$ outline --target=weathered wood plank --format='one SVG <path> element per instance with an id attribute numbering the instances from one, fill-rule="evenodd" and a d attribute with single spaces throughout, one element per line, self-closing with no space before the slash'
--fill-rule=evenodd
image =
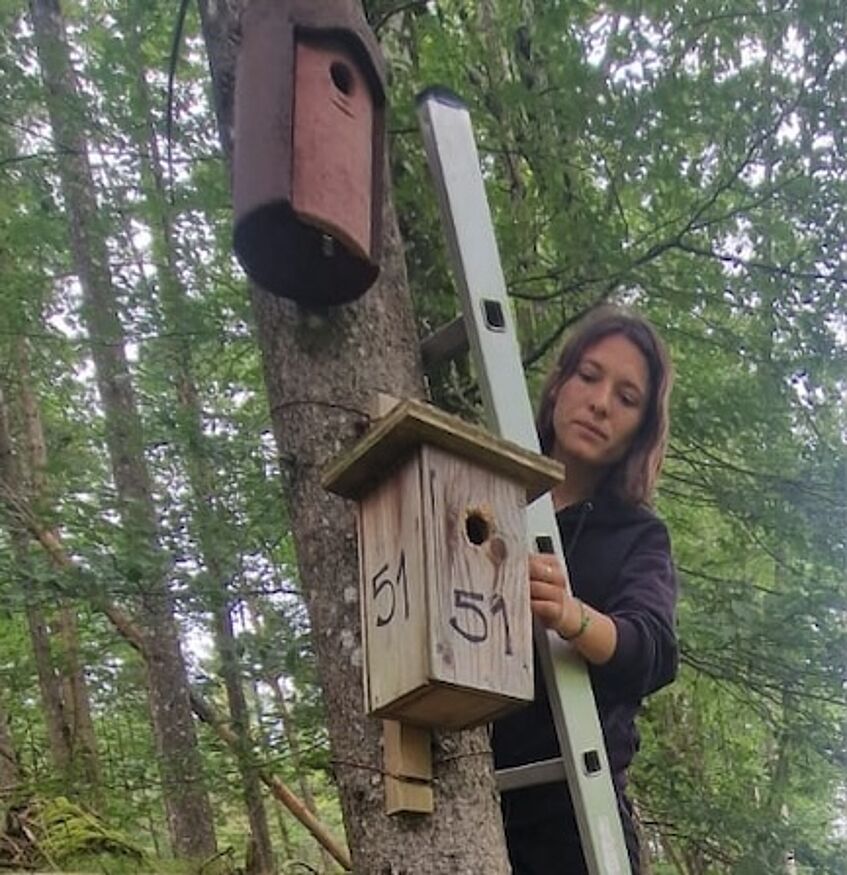
<path id="1" fill-rule="evenodd" d="M 428 814 L 434 812 L 434 796 L 432 786 L 428 784 L 404 780 L 385 775 L 385 795 L 386 813 L 390 815 L 403 812 Z"/>
<path id="2" fill-rule="evenodd" d="M 413 399 L 405 399 L 383 418 L 377 421 L 364 438 L 327 468 L 322 478 L 324 488 L 348 498 L 356 499 L 421 444 L 433 445 L 487 467 L 520 484 L 526 491 L 528 501 L 532 501 L 564 479 L 564 466 L 548 457 L 528 451 L 513 442 L 506 441 L 437 408 Z"/>
<path id="3" fill-rule="evenodd" d="M 422 451 L 425 518 L 428 528 L 425 550 L 430 582 L 428 591 L 430 626 L 428 638 L 430 678 L 437 682 L 529 702 L 533 696 L 532 635 L 527 565 L 528 555 L 523 488 L 484 467 L 456 457 L 436 447 L 426 446 Z"/>
<path id="4" fill-rule="evenodd" d="M 363 497 L 360 506 L 361 530 L 361 597 L 363 605 L 363 653 L 367 676 L 367 712 L 373 712 L 424 683 L 427 675 L 425 635 L 427 628 L 421 509 L 420 464 L 417 455 L 406 461 L 393 477 L 379 483 L 373 491 Z"/>
<path id="5" fill-rule="evenodd" d="M 432 779 L 432 754 L 431 750 L 432 740 L 431 732 L 424 728 L 404 724 L 391 720 L 383 720 L 384 765 L 387 774 L 397 777 L 428 781 Z"/>

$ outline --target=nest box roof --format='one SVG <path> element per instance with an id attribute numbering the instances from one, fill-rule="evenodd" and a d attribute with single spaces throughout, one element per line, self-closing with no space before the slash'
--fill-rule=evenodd
<path id="1" fill-rule="evenodd" d="M 492 435 L 482 429 L 420 401 L 408 399 L 399 403 L 386 415 L 378 420 L 355 446 L 332 463 L 323 474 L 322 483 L 325 488 L 344 497 L 356 499 L 390 473 L 396 463 L 420 445 L 429 444 L 485 467 L 526 488 L 529 503 L 564 479 L 564 466 L 551 458 L 525 449 L 517 444 Z"/>

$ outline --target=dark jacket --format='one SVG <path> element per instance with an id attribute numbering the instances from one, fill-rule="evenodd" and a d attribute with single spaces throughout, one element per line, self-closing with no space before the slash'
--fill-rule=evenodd
<path id="1" fill-rule="evenodd" d="M 617 647 L 609 663 L 589 669 L 614 781 L 620 791 L 625 786 L 627 769 L 640 743 L 634 722 L 643 697 L 669 683 L 675 676 L 679 660 L 675 633 L 676 577 L 672 564 L 669 538 L 665 524 L 646 508 L 631 507 L 608 495 L 560 511 L 557 515 L 574 594 L 612 619 L 617 628 Z M 536 695 L 533 704 L 495 723 L 493 743 L 497 768 L 512 766 L 560 756 L 541 672 L 535 660 Z M 560 785 L 546 785 L 503 795 L 507 818 L 522 822 L 555 812 L 554 798 L 562 796 Z M 518 805 L 508 805 L 508 796 Z"/>

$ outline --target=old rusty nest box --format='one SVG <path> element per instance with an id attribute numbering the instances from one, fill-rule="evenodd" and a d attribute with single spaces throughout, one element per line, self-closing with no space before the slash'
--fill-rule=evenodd
<path id="1" fill-rule="evenodd" d="M 236 80 L 233 182 L 235 252 L 248 275 L 260 286 L 310 309 L 343 304 L 360 296 L 373 284 L 380 270 L 384 157 L 385 76 L 378 44 L 355 0 L 320 5 L 310 0 L 252 0 L 242 15 Z"/>

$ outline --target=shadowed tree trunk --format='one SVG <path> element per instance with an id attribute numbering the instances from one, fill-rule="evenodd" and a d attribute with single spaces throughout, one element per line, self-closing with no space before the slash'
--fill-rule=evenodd
<path id="1" fill-rule="evenodd" d="M 50 631 L 44 613 L 30 593 L 35 581 L 28 580 L 26 575 L 28 542 L 26 535 L 16 532 L 12 535 L 14 555 L 21 571 L 21 578 L 27 590 L 25 596 L 27 622 L 39 686 L 39 690 L 51 758 L 59 776 L 63 782 L 69 778 L 72 758 L 70 728 L 65 716 L 61 683 L 54 667 L 50 643 Z"/>
<path id="2" fill-rule="evenodd" d="M 83 295 L 82 315 L 90 340 L 99 394 L 105 415 L 106 438 L 123 526 L 125 549 L 117 552 L 124 558 L 123 575 L 139 590 L 138 613 L 144 635 L 150 709 L 172 849 L 178 857 L 201 858 L 215 852 L 215 840 L 211 808 L 204 786 L 186 674 L 167 576 L 167 560 L 159 547 L 157 519 L 145 457 L 142 429 L 125 352 L 125 340 L 109 269 L 107 248 L 98 215 L 92 176 L 80 121 L 83 116 L 58 0 L 31 0 L 30 7 L 54 140 L 62 156 L 57 167 L 70 221 L 70 238 L 73 261 Z"/>
<path id="3" fill-rule="evenodd" d="M 91 715 L 90 700 L 79 653 L 79 639 L 77 617 L 74 608 L 63 598 L 56 613 L 55 630 L 52 640 L 43 643 L 53 646 L 58 653 L 56 672 L 60 686 L 58 693 L 62 707 L 61 717 L 69 749 L 67 753 L 71 772 L 74 778 L 80 777 L 96 796 L 101 777 L 95 733 Z M 39 514 L 49 503 L 46 477 L 47 463 L 47 450 L 40 408 L 34 389 L 30 366 L 28 341 L 21 337 L 16 343 L 15 355 L 19 389 L 18 397 L 26 450 L 23 468 L 26 474 L 28 500 Z"/>
<path id="4" fill-rule="evenodd" d="M 91 714 L 90 699 L 80 654 L 79 627 L 76 610 L 73 606 L 63 602 L 58 610 L 56 639 L 60 653 L 60 668 L 66 717 L 70 729 L 73 758 L 80 760 L 81 769 L 86 782 L 97 795 L 101 777 L 101 772 L 94 727 Z"/>
<path id="5" fill-rule="evenodd" d="M 254 287 L 252 297 L 275 433 L 291 515 L 291 520 L 325 698 L 336 774 L 355 872 L 506 873 L 509 869 L 485 731 L 436 735 L 434 744 L 435 812 L 431 816 L 390 816 L 385 815 L 379 722 L 363 716 L 355 523 L 352 506 L 326 493 L 319 484 L 320 471 L 343 447 L 352 443 L 368 420 L 367 407 L 378 390 L 398 396 L 421 396 L 422 378 L 400 240 L 389 196 L 384 203 L 385 233 L 382 272 L 378 283 L 356 304 L 323 313 L 305 312 Z M 224 151 L 229 155 L 232 147 L 234 65 L 238 42 L 238 0 L 201 0 L 200 6 Z M 343 4 L 323 1 L 329 9 Z"/>
<path id="6" fill-rule="evenodd" d="M 21 777 L 19 762 L 13 740 L 10 732 L 5 708 L 0 703 L 0 805 L 5 805 L 7 799 L 17 788 L 20 783 Z"/>
<path id="7" fill-rule="evenodd" d="M 39 687 L 43 715 L 51 759 L 61 780 L 69 781 L 72 756 L 70 730 L 65 714 L 61 683 L 53 662 L 48 624 L 36 590 L 36 582 L 30 573 L 29 536 L 17 520 L 10 515 L 6 521 L 14 559 L 22 587 L 27 623 Z M 6 489 L 18 496 L 25 495 L 20 457 L 15 451 L 12 436 L 11 417 L 4 387 L 0 385 L 0 478 Z"/>

